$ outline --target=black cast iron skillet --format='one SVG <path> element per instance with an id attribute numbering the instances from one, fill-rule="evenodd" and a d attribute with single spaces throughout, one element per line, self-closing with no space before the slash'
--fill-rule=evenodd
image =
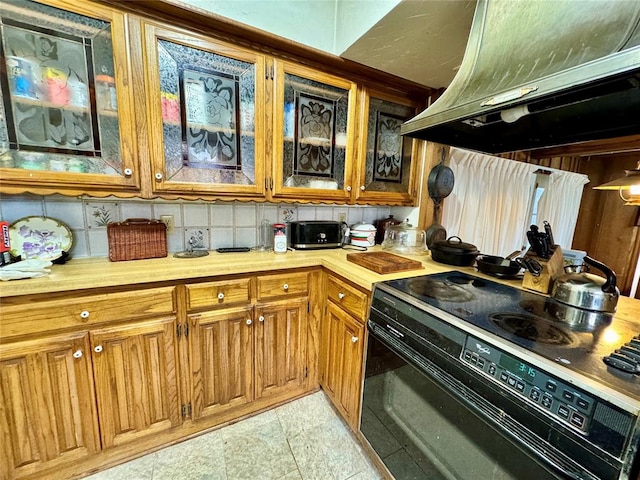
<path id="1" fill-rule="evenodd" d="M 443 199 L 450 195 L 454 185 L 454 176 L 453 172 L 448 166 L 444 165 L 446 154 L 445 148 L 441 147 L 441 162 L 431 170 L 428 177 L 428 192 L 434 203 L 434 209 L 433 224 L 427 228 L 425 238 L 428 249 L 436 241 L 445 240 L 447 237 L 445 228 L 439 223 L 439 213 L 441 204 Z"/>
<path id="2" fill-rule="evenodd" d="M 511 259 L 512 255 L 520 253 L 515 252 L 506 258 L 498 256 L 484 255 L 479 255 L 476 259 L 476 265 L 479 271 L 486 274 L 500 276 L 513 276 L 518 274 L 522 268 L 528 271 L 534 276 L 539 276 L 542 270 L 540 263 L 536 259 L 522 258 L 517 258 Z"/>
<path id="3" fill-rule="evenodd" d="M 476 258 L 477 267 L 480 272 L 491 275 L 510 276 L 518 274 L 522 268 L 519 261 L 503 258 L 505 257 L 486 255 L 481 255 Z"/>

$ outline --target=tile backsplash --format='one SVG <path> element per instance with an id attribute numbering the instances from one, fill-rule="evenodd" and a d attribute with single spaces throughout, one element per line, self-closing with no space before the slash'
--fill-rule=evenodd
<path id="1" fill-rule="evenodd" d="M 12 222 L 26 216 L 46 216 L 56 218 L 69 226 L 73 234 L 74 242 L 71 252 L 72 257 L 108 256 L 106 227 L 108 223 L 121 221 L 131 218 L 150 218 L 159 219 L 161 215 L 173 215 L 175 227 L 173 232 L 167 235 L 169 252 L 183 251 L 190 242 L 196 248 L 212 249 L 231 246 L 252 247 L 259 243 L 259 226 L 265 219 L 273 223 L 300 220 L 338 220 L 343 213 L 349 225 L 360 222 L 372 223 L 394 213 L 390 207 L 379 206 L 308 205 L 243 202 L 207 202 L 148 200 L 104 198 L 21 195 L 3 195 L 0 201 L 1 220 Z"/>

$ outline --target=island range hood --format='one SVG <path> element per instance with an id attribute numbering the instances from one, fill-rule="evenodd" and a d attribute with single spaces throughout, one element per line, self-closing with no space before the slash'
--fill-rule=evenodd
<path id="1" fill-rule="evenodd" d="M 462 64 L 456 76 L 443 95 L 423 112 L 404 124 L 400 133 L 408 136 L 487 153 L 498 153 L 564 145 L 593 140 L 640 134 L 640 2 L 627 0 L 479 0 Z"/>

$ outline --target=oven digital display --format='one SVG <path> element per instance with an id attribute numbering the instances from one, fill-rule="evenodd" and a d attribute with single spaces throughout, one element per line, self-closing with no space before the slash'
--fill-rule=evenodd
<path id="1" fill-rule="evenodd" d="M 536 376 L 536 370 L 532 367 L 516 359 L 505 354 L 502 354 L 500 360 L 499 365 L 512 373 L 519 374 L 529 379 L 534 379 Z"/>

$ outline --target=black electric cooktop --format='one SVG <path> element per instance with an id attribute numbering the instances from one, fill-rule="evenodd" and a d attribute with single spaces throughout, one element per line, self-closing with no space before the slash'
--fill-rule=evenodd
<path id="1" fill-rule="evenodd" d="M 613 318 L 611 314 L 598 313 L 565 305 L 548 297 L 459 272 L 455 271 L 388 281 L 385 284 L 437 309 L 445 312 L 516 345 L 607 385 L 640 401 L 640 375 L 625 373 L 606 364 L 603 359 L 640 334 L 640 324 Z"/>

